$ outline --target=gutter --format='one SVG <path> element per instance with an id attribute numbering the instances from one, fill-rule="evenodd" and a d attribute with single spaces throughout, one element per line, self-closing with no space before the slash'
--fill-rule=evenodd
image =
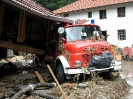
<path id="1" fill-rule="evenodd" d="M 69 23 L 73 23 L 73 21 L 71 20 L 65 19 L 62 17 L 58 18 L 60 17 L 50 16 L 52 15 L 46 15 L 45 13 L 45 16 L 43 12 L 42 14 L 40 11 L 40 13 L 36 11 L 31 10 L 32 8 L 30 10 L 30 7 L 29 9 L 27 5 L 27 7 L 21 6 L 24 4 L 20 5 L 19 3 L 15 2 L 15 0 L 0 0 L 2 1 L 13 6 L 25 11 L 40 17 L 54 21 L 58 22 Z M 26 6 L 26 5 L 25 4 L 25 6 Z"/>

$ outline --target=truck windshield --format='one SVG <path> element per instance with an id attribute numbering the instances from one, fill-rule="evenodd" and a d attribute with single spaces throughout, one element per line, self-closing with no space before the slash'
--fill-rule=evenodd
<path id="1" fill-rule="evenodd" d="M 88 39 L 92 37 L 94 35 L 95 35 L 99 36 L 100 30 L 101 32 L 100 27 L 96 26 L 75 26 L 77 27 L 73 26 L 75 27 L 69 27 L 65 28 L 66 36 L 67 41 L 68 41 L 83 40 L 88 38 Z"/>

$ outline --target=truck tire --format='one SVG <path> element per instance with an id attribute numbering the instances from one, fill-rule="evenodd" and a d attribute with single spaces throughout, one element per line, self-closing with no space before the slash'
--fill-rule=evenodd
<path id="1" fill-rule="evenodd" d="M 119 77 L 119 72 L 115 71 L 116 72 L 110 71 L 106 72 L 103 72 L 102 75 L 103 78 L 109 80 L 117 80 Z"/>
<path id="2" fill-rule="evenodd" d="M 114 71 L 110 72 L 110 80 L 117 80 L 119 77 L 119 72 L 118 71 L 112 72 Z"/>
<path id="3" fill-rule="evenodd" d="M 65 76 L 62 64 L 60 63 L 59 63 L 56 69 L 56 75 L 57 79 L 60 84 L 64 82 L 65 80 Z"/>

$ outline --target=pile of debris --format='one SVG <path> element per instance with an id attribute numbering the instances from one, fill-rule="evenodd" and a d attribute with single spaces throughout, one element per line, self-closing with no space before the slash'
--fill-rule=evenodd
<path id="1" fill-rule="evenodd" d="M 1 59 L 0 62 L 0 99 L 4 99 L 8 97 L 12 97 L 16 92 L 16 87 L 20 85 L 24 86 L 30 84 L 35 84 L 40 83 L 38 76 L 39 78 L 39 76 L 43 78 L 45 80 L 43 81 L 50 82 L 52 79 L 53 78 L 49 76 L 51 76 L 48 70 L 43 67 L 38 66 L 38 64 L 36 64 L 35 60 L 35 56 L 31 54 L 27 54 L 24 58 L 24 56 L 16 56 L 5 59 Z"/>
<path id="2" fill-rule="evenodd" d="M 67 97 L 68 94 L 68 96 L 72 94 L 73 96 L 73 98 L 72 99 L 109 99 L 125 99 L 125 98 L 129 93 L 130 88 L 131 88 L 124 79 L 118 78 L 120 79 L 114 80 L 116 81 L 111 81 L 100 79 L 96 81 L 88 81 L 77 83 L 68 82 L 61 84 L 61 87 L 64 91 Z M 39 83 L 39 81 L 35 75 L 27 73 L 27 75 L 24 75 L 28 78 L 26 79 L 23 74 L 23 76 L 25 79 L 18 80 L 20 79 L 20 76 L 16 75 L 16 77 L 14 76 L 16 79 L 11 79 L 12 78 L 8 76 L 6 79 L 6 77 L 1 80 L 0 87 L 0 95 L 1 99 L 4 97 L 3 99 L 7 98 L 10 99 L 16 99 L 18 98 L 10 98 L 12 97 L 18 92 L 20 91 L 23 94 L 19 95 L 21 96 L 19 99 L 65 99 L 60 97 L 62 97 L 62 93 L 59 88 L 58 86 L 53 86 L 53 83 L 49 83 L 52 86 L 46 86 L 48 83 L 40 83 L 43 84 L 47 84 L 44 86 L 42 86 L 38 88 L 33 88 L 32 86 L 37 84 Z M 27 87 L 28 89 L 30 85 L 31 90 L 30 88 L 27 92 L 23 92 L 21 91 L 27 90 Z M 8 80 L 10 81 L 7 81 L 7 78 Z M 29 79 L 28 77 L 29 75 Z M 10 78 L 10 80 L 9 79 L 8 78 Z M 69 97 L 68 99 L 70 99 Z M 54 88 L 51 88 L 52 87 Z"/>
<path id="3" fill-rule="evenodd" d="M 59 87 L 60 86 L 55 86 L 54 80 L 49 71 L 47 70 L 49 69 L 44 69 L 44 67 L 40 67 L 34 62 L 34 58 L 32 57 L 31 59 L 31 55 L 27 55 L 26 57 L 21 56 L 17 56 L 10 58 L 7 59 L 9 60 L 3 60 L 2 59 L 1 64 L 3 63 L 1 71 L 0 80 L 0 99 L 64 99 L 63 95 Z M 92 81 L 93 80 L 88 80 L 80 82 L 67 81 L 67 82 L 60 85 L 63 90 L 65 95 L 67 96 L 71 96 L 72 97 L 67 99 L 70 99 L 117 99 L 125 99 L 125 98 L 129 93 L 131 86 L 129 86 L 125 80 L 120 77 L 116 80 L 113 80 L 113 81 L 105 79 L 101 77 L 100 77 L 96 79 Z"/>
<path id="4" fill-rule="evenodd" d="M 66 83 L 62 85 L 63 89 L 67 94 L 71 94 L 72 93 L 74 94 L 76 98 L 74 99 L 125 99 L 128 94 L 129 94 L 129 89 L 130 91 L 131 86 L 127 84 L 127 82 L 123 79 L 119 78 L 118 80 L 114 81 L 110 81 L 102 80 L 94 82 L 90 81 L 88 81 L 80 83 Z M 55 96 L 61 96 L 61 94 L 58 87 L 54 88 L 53 88 L 50 93 L 51 94 Z"/>

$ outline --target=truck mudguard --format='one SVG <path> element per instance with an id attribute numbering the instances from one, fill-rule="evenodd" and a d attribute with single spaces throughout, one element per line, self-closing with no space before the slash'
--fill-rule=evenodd
<path id="1" fill-rule="evenodd" d="M 58 58 L 61 62 L 64 69 L 64 73 L 67 73 L 67 68 L 70 68 L 70 65 L 66 58 L 63 56 L 61 55 L 57 57 L 56 60 L 58 60 Z"/>

